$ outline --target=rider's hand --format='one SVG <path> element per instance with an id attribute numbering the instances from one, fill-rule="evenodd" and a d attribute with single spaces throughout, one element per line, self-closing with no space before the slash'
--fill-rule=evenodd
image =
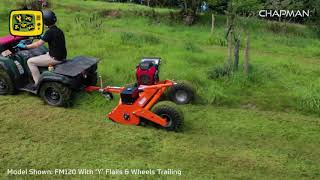
<path id="1" fill-rule="evenodd" d="M 22 40 L 18 43 L 21 44 L 26 44 L 27 42 L 27 40 Z"/>
<path id="2" fill-rule="evenodd" d="M 26 45 L 22 43 L 20 43 L 16 46 L 21 49 L 26 49 Z"/>

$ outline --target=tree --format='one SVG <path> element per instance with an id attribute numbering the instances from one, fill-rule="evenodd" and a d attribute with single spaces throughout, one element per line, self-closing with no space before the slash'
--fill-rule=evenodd
<path id="1" fill-rule="evenodd" d="M 191 25 L 195 22 L 195 18 L 196 18 L 198 12 L 197 12 L 200 5 L 202 1 L 200 0 L 183 0 L 182 11 L 181 11 L 184 20 L 187 25 Z"/>
<path id="2" fill-rule="evenodd" d="M 238 70 L 239 61 L 240 41 L 240 35 L 243 30 L 244 29 L 240 29 L 237 25 L 237 19 L 239 15 L 239 14 L 243 13 L 242 8 L 247 7 L 250 5 L 254 4 L 258 4 L 258 1 L 254 0 L 234 0 L 229 2 L 228 9 L 226 13 L 228 17 L 228 24 L 227 22 L 228 29 L 227 33 L 228 47 L 228 58 L 227 62 L 229 69 L 234 71 Z M 248 65 L 249 67 L 249 33 L 248 29 L 245 29 L 246 35 L 246 44 L 245 55 L 244 70 L 247 75 L 249 71 Z M 234 61 L 232 61 L 233 44 L 233 40 L 235 44 L 234 49 Z M 246 14 L 248 16 L 254 14 L 248 11 Z"/>
<path id="3" fill-rule="evenodd" d="M 250 37 L 248 32 L 246 38 L 245 43 L 246 41 L 245 47 L 245 51 L 244 55 L 245 54 L 243 67 L 245 75 L 248 75 L 249 73 L 249 64 L 250 58 L 249 54 L 250 46 Z"/>
<path id="4" fill-rule="evenodd" d="M 198 13 L 199 8 L 201 4 L 204 0 L 182 0 L 182 6 L 181 4 L 182 10 L 182 14 L 186 23 L 186 24 L 190 25 L 194 23 L 196 19 L 196 17 Z M 220 6 L 222 4 L 226 4 L 230 1 L 228 0 L 208 0 L 206 1 L 211 8 L 216 6 Z"/>
<path id="5" fill-rule="evenodd" d="M 49 0 L 22 0 L 24 1 L 19 1 L 18 0 L 17 5 L 19 9 L 23 9 L 27 10 L 28 9 L 37 10 L 41 10 L 43 8 L 48 8 L 51 3 L 50 4 Z"/>
<path id="6" fill-rule="evenodd" d="M 309 26 L 318 36 L 320 39 L 320 0 L 316 0 L 312 1 L 308 1 L 308 4 L 307 2 L 306 7 L 310 9 L 312 15 L 311 16 L 308 20 L 308 24 Z"/>

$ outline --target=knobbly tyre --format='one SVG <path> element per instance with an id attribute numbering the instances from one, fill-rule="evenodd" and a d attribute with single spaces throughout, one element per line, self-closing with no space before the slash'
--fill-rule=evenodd
<path id="1" fill-rule="evenodd" d="M 94 58 L 78 56 L 70 60 L 66 60 L 62 63 L 54 67 L 50 67 L 53 71 L 49 71 L 47 67 L 43 68 L 39 67 L 41 75 L 40 80 L 36 88 L 37 89 L 31 88 L 32 76 L 27 64 L 27 60 L 32 57 L 41 55 L 47 53 L 48 49 L 44 46 L 35 49 L 25 50 L 21 50 L 16 46 L 21 40 L 28 44 L 32 43 L 33 40 L 26 37 L 16 37 L 8 35 L 10 36 L 0 37 L 0 52 L 11 52 L 7 54 L 3 53 L 0 56 L 0 95 L 5 95 L 14 94 L 20 91 L 26 91 L 40 96 L 44 101 L 46 103 L 53 106 L 67 106 L 71 103 L 73 91 L 74 92 L 81 90 L 90 85 L 96 85 L 97 81 L 97 66 L 98 60 Z"/>
<path id="2" fill-rule="evenodd" d="M 99 91 L 106 97 L 109 99 L 113 99 L 113 93 L 120 94 L 119 104 L 108 114 L 108 118 L 113 121 L 123 124 L 136 125 L 152 124 L 170 131 L 177 131 L 181 130 L 184 119 L 183 111 L 175 104 L 186 104 L 191 102 L 194 97 L 194 90 L 189 84 L 183 83 L 177 83 L 171 80 L 167 80 L 159 81 L 159 69 L 161 62 L 160 58 L 143 58 L 136 69 L 137 84 L 125 87 L 115 87 L 111 86 L 103 87 L 101 81 L 101 86 L 88 86 L 86 89 L 87 92 Z M 159 101 L 162 99 L 167 99 L 171 101 Z"/>

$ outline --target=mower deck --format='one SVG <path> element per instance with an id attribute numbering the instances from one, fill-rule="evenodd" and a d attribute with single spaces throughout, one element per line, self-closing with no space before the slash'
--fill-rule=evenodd
<path id="1" fill-rule="evenodd" d="M 153 112 L 153 108 L 157 103 L 168 87 L 174 86 L 175 82 L 169 80 L 161 81 L 154 85 L 141 85 L 137 87 L 114 87 L 108 86 L 104 88 L 99 87 L 95 86 L 90 86 L 86 88 L 87 93 L 88 92 L 98 91 L 102 93 L 116 93 L 120 94 L 119 104 L 106 116 L 111 120 L 123 124 L 134 125 L 138 125 L 146 120 L 154 123 L 161 127 L 165 128 L 168 130 L 178 130 L 180 126 L 180 122 L 183 121 L 183 116 L 178 109 L 171 104 L 167 105 L 159 114 Z M 173 114 L 178 116 L 170 118 L 165 118 L 169 114 Z M 135 95 L 138 91 L 138 96 Z"/>

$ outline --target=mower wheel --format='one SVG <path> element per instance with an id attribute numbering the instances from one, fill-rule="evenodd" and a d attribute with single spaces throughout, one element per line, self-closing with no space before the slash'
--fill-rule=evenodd
<path id="1" fill-rule="evenodd" d="M 43 84 L 40 89 L 40 95 L 43 100 L 48 104 L 52 106 L 62 107 L 64 106 L 68 106 L 70 103 L 72 91 L 71 89 L 60 83 L 54 82 L 47 82 Z"/>
<path id="2" fill-rule="evenodd" d="M 177 131 L 181 130 L 183 124 L 184 118 L 183 113 L 179 107 L 175 104 L 169 101 L 163 101 L 158 103 L 152 107 L 151 111 L 161 117 L 166 119 L 168 123 L 168 125 L 163 127 L 161 125 L 160 127 L 165 129 L 169 131 Z"/>
<path id="3" fill-rule="evenodd" d="M 4 69 L 0 68 L 0 95 L 5 95 L 12 94 L 16 91 L 15 90 L 13 83 L 10 78 L 6 71 Z"/>
<path id="4" fill-rule="evenodd" d="M 192 102 L 195 96 L 195 91 L 191 84 L 188 82 L 185 81 L 181 81 L 176 84 L 170 87 L 166 93 L 166 97 L 177 104 L 187 104 Z"/>

